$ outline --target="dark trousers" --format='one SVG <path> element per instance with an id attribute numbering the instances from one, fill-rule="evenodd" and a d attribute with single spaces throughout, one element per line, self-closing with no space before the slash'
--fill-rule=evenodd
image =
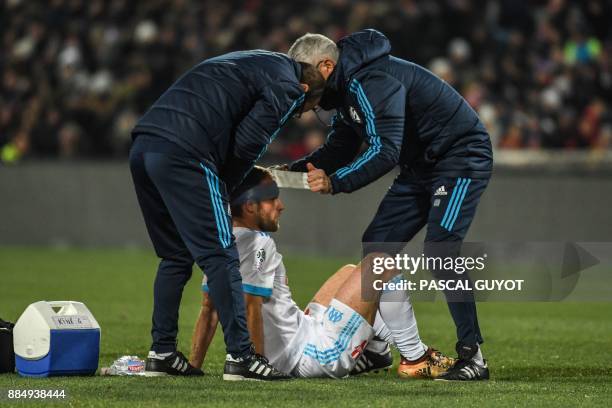
<path id="1" fill-rule="evenodd" d="M 136 138 L 130 152 L 130 166 L 137 196 L 147 229 L 157 255 L 161 258 L 154 285 L 154 307 L 152 321 L 152 350 L 158 352 L 170 352 L 176 350 L 176 341 L 178 330 L 178 314 L 183 288 L 191 276 L 194 261 L 207 276 L 211 297 L 217 310 L 223 330 L 227 352 L 235 356 L 242 356 L 249 353 L 251 345 L 246 323 L 244 300 L 239 269 L 239 259 L 232 232 L 231 218 L 228 212 L 228 200 L 224 184 L 217 176 L 211 167 L 197 160 L 172 143 L 153 136 L 141 135 Z"/>
<path id="2" fill-rule="evenodd" d="M 394 243 L 409 242 L 423 227 L 427 226 L 424 252 L 426 256 L 439 256 L 443 257 L 459 255 L 461 245 L 475 214 L 478 202 L 488 183 L 489 179 L 476 179 L 417 174 L 410 170 L 402 170 L 380 204 L 376 214 L 363 236 L 364 245 L 370 242 L 369 248 L 376 248 L 375 243 Z M 475 344 L 483 342 L 478 322 L 476 306 L 471 292 L 463 292 L 461 301 L 453 301 L 449 293 L 445 293 L 448 302 L 448 306 L 456 327 L 458 341 L 468 344 Z"/>

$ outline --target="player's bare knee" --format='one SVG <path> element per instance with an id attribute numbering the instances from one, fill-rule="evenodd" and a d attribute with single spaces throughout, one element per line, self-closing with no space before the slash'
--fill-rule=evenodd
<path id="1" fill-rule="evenodd" d="M 385 258 L 390 257 L 390 255 L 384 252 L 373 252 L 369 253 L 363 258 L 362 263 L 369 262 L 367 263 L 372 263 L 376 259 Z"/>
<path id="2" fill-rule="evenodd" d="M 388 281 L 398 274 L 398 272 L 394 266 L 396 264 L 387 262 L 387 260 L 392 258 L 388 253 L 380 252 L 372 252 L 365 257 L 360 264 L 360 269 L 366 274 L 363 276 L 368 276 L 377 280 Z M 389 267 L 391 263 L 393 266 Z"/>
<path id="3" fill-rule="evenodd" d="M 384 264 L 383 260 L 389 257 L 388 254 L 381 252 L 371 252 L 365 256 L 357 266 L 357 268 L 369 274 L 375 271 L 380 268 L 380 264 Z"/>
<path id="4" fill-rule="evenodd" d="M 383 281 L 383 282 L 387 282 L 389 281 L 398 275 L 400 273 L 395 269 L 386 269 L 380 276 L 379 274 L 379 279 Z"/>

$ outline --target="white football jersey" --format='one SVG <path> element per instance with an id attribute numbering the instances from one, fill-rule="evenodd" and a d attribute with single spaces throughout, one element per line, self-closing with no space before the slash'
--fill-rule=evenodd
<path id="1" fill-rule="evenodd" d="M 240 227 L 233 228 L 240 260 L 240 270 L 242 278 L 244 292 L 264 297 L 262 309 L 264 332 L 264 341 L 265 355 L 273 366 L 279 370 L 288 373 L 295 367 L 301 356 L 308 332 L 304 320 L 304 314 L 293 300 L 288 284 L 287 277 L 281 254 L 277 252 L 275 243 L 269 234 L 262 232 Z M 204 275 L 203 290 L 208 291 Z"/>

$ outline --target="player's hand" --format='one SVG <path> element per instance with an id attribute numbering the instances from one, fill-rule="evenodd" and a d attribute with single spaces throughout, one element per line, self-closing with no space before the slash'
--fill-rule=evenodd
<path id="1" fill-rule="evenodd" d="M 324 170 L 318 169 L 311 163 L 307 163 L 308 174 L 307 175 L 307 181 L 312 192 L 317 192 L 323 194 L 328 194 L 332 192 L 331 180 L 326 174 Z"/>

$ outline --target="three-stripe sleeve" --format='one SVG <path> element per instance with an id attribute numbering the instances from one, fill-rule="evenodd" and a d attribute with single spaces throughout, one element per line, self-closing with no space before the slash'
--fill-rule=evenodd
<path id="1" fill-rule="evenodd" d="M 354 191 L 370 183 L 390 171 L 398 162 L 404 135 L 406 91 L 402 84 L 390 77 L 382 74 L 373 74 L 363 79 L 363 83 L 357 79 L 351 80 L 348 92 L 356 105 L 349 108 L 354 109 L 358 117 L 347 118 L 347 120 L 359 121 L 363 122 L 364 132 L 368 145 L 368 149 L 351 163 L 339 169 L 331 178 L 334 193 Z"/>

